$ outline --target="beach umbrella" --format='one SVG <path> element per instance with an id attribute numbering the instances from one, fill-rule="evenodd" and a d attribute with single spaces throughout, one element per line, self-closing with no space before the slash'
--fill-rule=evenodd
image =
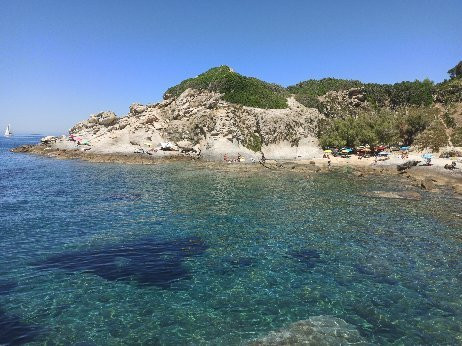
<path id="1" fill-rule="evenodd" d="M 406 151 L 410 149 L 410 147 L 408 146 L 403 146 L 399 148 L 401 149 L 399 150 Z"/>
<path id="2" fill-rule="evenodd" d="M 421 156 L 425 159 L 431 159 L 433 155 L 428 153 L 425 154 Z"/>
<path id="3" fill-rule="evenodd" d="M 332 153 L 332 150 L 328 149 L 323 151 L 326 153 Z"/>
<path id="4" fill-rule="evenodd" d="M 388 152 L 382 151 L 383 152 L 379 152 L 378 155 L 381 156 L 387 156 L 390 154 Z"/>

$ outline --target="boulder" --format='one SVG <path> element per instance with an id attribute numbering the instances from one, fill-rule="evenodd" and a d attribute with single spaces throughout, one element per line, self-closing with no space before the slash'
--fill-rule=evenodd
<path id="1" fill-rule="evenodd" d="M 130 106 L 129 111 L 130 109 L 130 114 L 135 114 L 133 115 L 140 114 L 146 111 L 147 107 L 144 105 L 136 103 L 134 103 Z"/>
<path id="2" fill-rule="evenodd" d="M 95 116 L 98 118 L 98 122 L 100 125 L 107 126 L 113 125 L 117 120 L 117 117 L 114 112 L 109 111 L 105 111 L 98 114 Z"/>
<path id="3" fill-rule="evenodd" d="M 427 190 L 433 190 L 435 187 L 433 180 L 429 178 L 423 178 L 425 179 L 421 180 L 420 185 L 421 188 Z"/>
<path id="4" fill-rule="evenodd" d="M 177 145 L 180 149 L 185 150 L 192 150 L 194 146 L 190 141 L 186 140 L 182 140 L 178 142 L 177 141 Z"/>
<path id="5" fill-rule="evenodd" d="M 410 160 L 408 161 L 407 161 L 402 164 L 397 165 L 397 170 L 399 171 L 403 171 L 410 168 L 418 165 L 421 161 L 417 160 Z"/>
<path id="6" fill-rule="evenodd" d="M 41 138 L 41 140 L 40 140 L 42 144 L 50 144 L 56 142 L 58 139 L 58 137 L 52 136 L 48 136 Z"/>
<path id="7" fill-rule="evenodd" d="M 453 184 L 453 188 L 454 192 L 460 195 L 462 195 L 462 184 L 455 184 L 454 186 Z"/>

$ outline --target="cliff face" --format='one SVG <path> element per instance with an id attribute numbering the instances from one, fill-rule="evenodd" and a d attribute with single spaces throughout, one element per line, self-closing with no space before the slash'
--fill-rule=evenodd
<path id="1" fill-rule="evenodd" d="M 212 160 L 222 160 L 225 154 L 231 157 L 240 154 L 248 159 L 260 159 L 263 153 L 268 158 L 282 158 L 286 159 L 309 158 L 320 155 L 320 151 L 316 137 L 317 123 L 323 116 L 315 109 L 305 107 L 293 98 L 287 99 L 288 107 L 284 109 L 265 109 L 248 107 L 224 101 L 221 93 L 204 90 L 190 89 L 186 90 L 177 97 L 168 99 L 159 103 L 146 105 L 133 104 L 128 114 L 120 118 L 111 112 L 103 112 L 92 116 L 87 120 L 76 124 L 69 132 L 90 143 L 92 152 L 110 153 L 131 153 L 140 148 L 147 150 L 158 147 L 160 143 L 171 142 L 173 149 L 177 149 L 187 155 L 193 155 Z M 65 148 L 71 145 L 61 138 L 56 145 Z M 164 151 L 162 155 L 178 155 L 178 151 Z"/>

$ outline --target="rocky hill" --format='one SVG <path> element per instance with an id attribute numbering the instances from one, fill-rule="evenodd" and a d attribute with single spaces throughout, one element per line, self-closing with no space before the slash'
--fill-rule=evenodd
<path id="1" fill-rule="evenodd" d="M 57 139 L 53 146 L 62 149 L 90 150 L 94 153 L 147 153 L 153 156 L 171 156 L 186 155 L 212 160 L 222 160 L 226 156 L 231 159 L 241 156 L 248 160 L 258 160 L 262 157 L 280 159 L 312 158 L 321 155 L 320 145 L 327 146 L 393 144 L 419 144 L 438 148 L 451 144 L 462 145 L 462 79 L 455 77 L 438 85 L 428 80 L 385 85 L 329 78 L 318 80 L 309 80 L 286 88 L 253 78 L 240 75 L 227 66 L 221 66 L 210 70 L 194 78 L 190 78 L 167 90 L 162 102 L 144 105 L 132 103 L 127 114 L 120 117 L 109 111 L 91 115 L 89 119 L 76 124 L 69 132 L 76 140 L 71 142 L 66 138 Z"/>
<path id="2" fill-rule="evenodd" d="M 91 116 L 88 120 L 78 123 L 68 132 L 80 138 L 82 143 L 89 141 L 92 152 L 111 153 L 131 153 L 138 149 L 148 151 L 155 156 L 176 155 L 180 154 L 198 156 L 205 159 L 222 160 L 225 155 L 233 159 L 239 154 L 248 160 L 260 160 L 263 154 L 268 158 L 281 158 L 290 159 L 315 157 L 320 154 L 316 133 L 318 122 L 323 116 L 315 109 L 305 107 L 292 97 L 285 99 L 286 107 L 279 109 L 268 109 L 245 106 L 224 100 L 226 94 L 204 89 L 187 88 L 177 95 L 168 96 L 163 102 L 147 105 L 135 104 L 131 105 L 129 113 L 121 118 L 110 112 L 102 112 Z M 74 144 L 65 139 L 60 139 L 56 144 L 65 149 Z"/>

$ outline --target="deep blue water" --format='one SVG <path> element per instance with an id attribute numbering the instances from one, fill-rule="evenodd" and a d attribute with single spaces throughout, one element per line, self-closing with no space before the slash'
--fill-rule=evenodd
<path id="1" fill-rule="evenodd" d="M 378 199 L 360 196 L 363 191 L 409 189 L 397 178 L 379 177 L 360 179 L 346 171 L 310 176 L 299 173 L 208 168 L 195 163 L 173 163 L 150 166 L 87 163 L 75 160 L 58 160 L 8 152 L 10 148 L 20 144 L 37 142 L 38 137 L 0 138 L 0 344 L 64 344 L 68 345 L 161 344 L 240 344 L 312 316 L 331 315 L 353 324 L 365 339 L 375 344 L 462 344 L 462 235 L 461 202 L 448 192 L 424 193 L 421 201 Z"/>

